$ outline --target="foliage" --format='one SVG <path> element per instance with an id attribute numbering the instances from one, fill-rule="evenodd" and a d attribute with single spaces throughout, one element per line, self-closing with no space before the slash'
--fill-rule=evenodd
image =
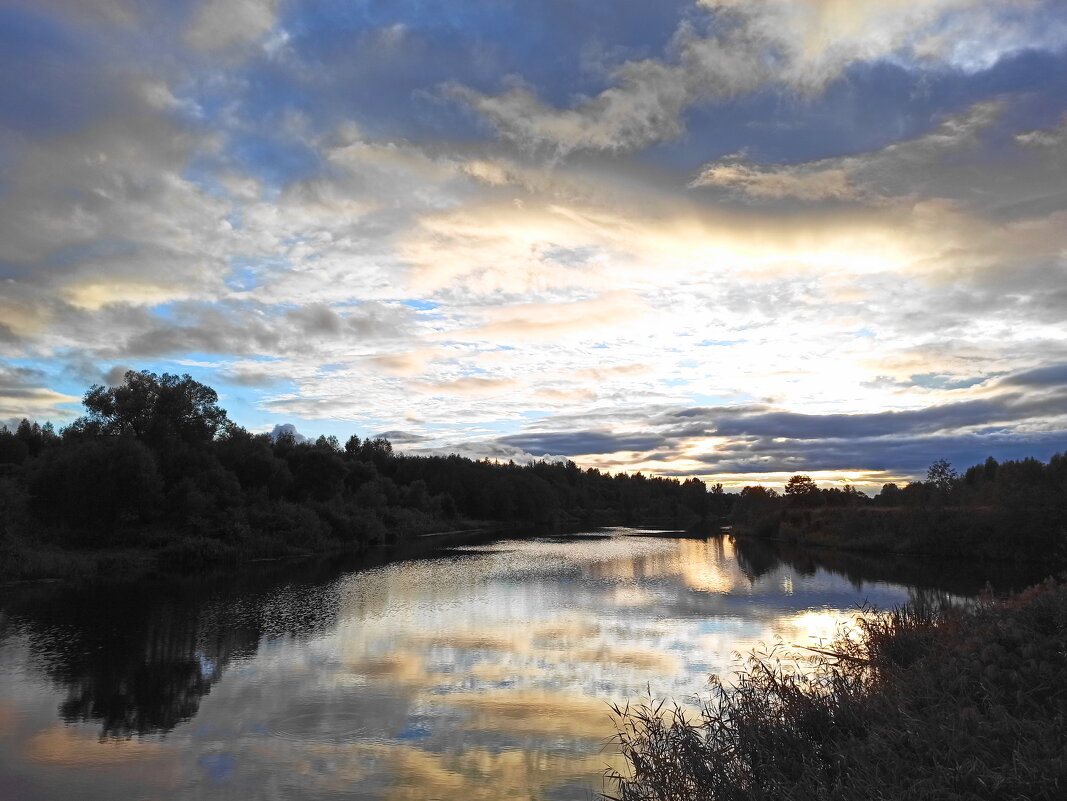
<path id="1" fill-rule="evenodd" d="M 86 430 L 107 435 L 127 434 L 152 444 L 159 445 L 172 438 L 188 442 L 208 442 L 229 422 L 225 412 L 217 404 L 218 398 L 214 389 L 193 380 L 189 375 L 178 376 L 166 373 L 160 376 L 148 371 L 126 372 L 123 384 L 116 387 L 92 386 L 82 400 L 89 414 L 75 425 L 75 430 Z"/>
<path id="2" fill-rule="evenodd" d="M 1067 784 L 1067 603 L 1067 588 L 1050 581 L 1001 603 L 988 603 L 966 610 L 920 602 L 888 614 L 868 613 L 859 620 L 857 633 L 847 632 L 808 661 L 783 661 L 781 652 L 752 656 L 732 687 L 716 682 L 696 718 L 656 702 L 617 710 L 618 742 L 631 767 L 629 775 L 613 774 L 618 799 L 625 801 L 748 801 L 752 799 L 967 799 L 1062 798 Z"/>
<path id="3" fill-rule="evenodd" d="M 947 460 L 937 460 L 928 470 L 928 480 L 909 483 L 903 487 L 888 482 L 873 499 L 849 486 L 818 488 L 808 476 L 795 475 L 788 481 L 785 497 L 775 497 L 762 487 L 746 487 L 741 493 L 732 515 L 735 533 L 801 544 L 877 552 L 916 553 L 996 559 L 1020 559 L 1058 563 L 1067 562 L 1067 457 L 1057 453 L 1046 464 L 1034 458 L 999 463 L 991 457 L 959 474 Z"/>
<path id="4" fill-rule="evenodd" d="M 959 479 L 958 473 L 946 459 L 939 459 L 930 466 L 927 473 L 927 481 L 933 485 L 940 493 L 947 493 L 951 491 Z"/>
<path id="5" fill-rule="evenodd" d="M 784 489 L 785 494 L 792 504 L 798 506 L 813 506 L 818 505 L 821 496 L 820 489 L 810 477 L 805 475 L 793 475 L 787 483 Z"/>
<path id="6" fill-rule="evenodd" d="M 5 548 L 23 554 L 44 548 L 138 547 L 152 549 L 169 564 L 188 565 L 343 548 L 358 550 L 416 533 L 489 523 L 563 525 L 655 524 L 679 527 L 729 512 L 734 498 L 717 487 L 709 494 L 702 482 L 582 470 L 572 463 L 503 464 L 454 456 L 408 456 L 394 452 L 387 439 L 350 437 L 343 447 L 332 436 L 298 444 L 292 436 L 255 435 L 230 422 L 213 389 L 184 376 L 129 371 L 119 387 L 93 386 L 83 398 L 88 413 L 58 435 L 50 428 L 23 421 L 14 432 L 0 428 L 0 490 L 23 511 L 4 526 Z"/>

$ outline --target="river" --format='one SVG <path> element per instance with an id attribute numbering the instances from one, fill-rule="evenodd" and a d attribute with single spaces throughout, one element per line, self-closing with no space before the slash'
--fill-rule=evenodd
<path id="1" fill-rule="evenodd" d="M 622 528 L 569 536 L 502 540 L 450 549 L 428 557 L 373 564 L 334 559 L 269 565 L 231 575 L 13 587 L 0 591 L 0 798 L 10 801 L 57 799 L 362 799 L 468 801 L 475 799 L 591 799 L 604 789 L 604 770 L 619 763 L 609 741 L 614 730 L 608 703 L 667 696 L 686 704 L 704 692 L 710 673 L 728 678 L 739 666 L 737 655 L 780 642 L 791 648 L 823 644 L 866 603 L 889 608 L 925 592 L 972 598 L 989 578 L 1003 590 L 1041 577 L 1000 567 L 808 554 L 725 537 L 697 540 Z"/>

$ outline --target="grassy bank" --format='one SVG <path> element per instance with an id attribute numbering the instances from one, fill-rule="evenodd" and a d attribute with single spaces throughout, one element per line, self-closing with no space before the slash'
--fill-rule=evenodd
<path id="1" fill-rule="evenodd" d="M 705 801 L 771 799 L 1054 799 L 1067 798 L 1067 585 L 1049 581 L 1018 595 L 965 610 L 910 607 L 862 619 L 856 637 L 843 637 L 807 662 L 782 663 L 774 654 L 752 658 L 732 688 L 713 684 L 713 694 L 696 718 L 651 705 L 619 711 L 619 741 L 632 775 L 615 777 L 615 798 L 627 801 Z"/>

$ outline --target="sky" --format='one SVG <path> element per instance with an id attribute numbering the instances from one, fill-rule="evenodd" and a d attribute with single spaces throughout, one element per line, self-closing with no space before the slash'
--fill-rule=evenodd
<path id="1" fill-rule="evenodd" d="M 964 468 L 985 458 L 1049 457 L 1067 448 L 1067 9 L 1060 0 L 688 0 L 0 0 L 0 421 L 72 422 L 89 385 L 119 383 L 126 369 L 189 374 L 216 389 L 232 420 L 256 432 L 289 422 L 305 435 L 387 436 L 399 450 L 503 459 L 568 458 L 584 466 L 743 484 L 781 484 L 794 473 L 865 488 L 921 476 L 940 457 Z"/>

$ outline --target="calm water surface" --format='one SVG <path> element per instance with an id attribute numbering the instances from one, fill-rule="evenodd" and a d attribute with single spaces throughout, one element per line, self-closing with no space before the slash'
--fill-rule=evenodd
<path id="1" fill-rule="evenodd" d="M 588 799 L 604 788 L 603 769 L 618 762 L 607 741 L 614 730 L 607 703 L 648 695 L 692 698 L 704 691 L 709 673 L 727 675 L 739 665 L 735 656 L 765 643 L 817 644 L 866 602 L 888 608 L 932 588 L 965 596 L 978 591 L 987 576 L 961 576 L 933 565 L 910 566 L 874 560 L 820 565 L 808 556 L 722 538 L 702 541 L 616 530 L 572 537 L 501 541 L 359 570 L 333 564 L 285 565 L 212 579 L 119 583 L 81 587 L 42 585 L 7 590 L 0 598 L 0 799 L 46 799 L 455 799 Z"/>

